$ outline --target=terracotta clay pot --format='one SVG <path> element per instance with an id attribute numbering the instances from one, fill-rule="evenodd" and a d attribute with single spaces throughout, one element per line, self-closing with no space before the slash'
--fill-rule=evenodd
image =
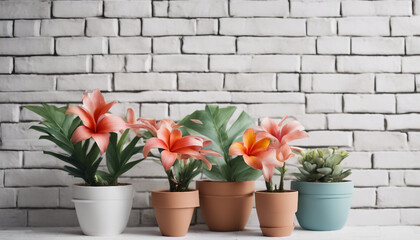
<path id="1" fill-rule="evenodd" d="M 291 235 L 295 226 L 294 225 L 294 217 L 297 210 L 298 202 L 298 192 L 296 191 L 274 192 L 258 191 L 255 193 L 256 201 L 256 208 L 261 228 L 263 235 L 271 237 L 282 237 Z"/>
<path id="2" fill-rule="evenodd" d="M 254 191 L 255 181 L 233 182 L 205 181 L 197 181 L 196 186 L 199 191 L 200 199 L 200 206 L 202 213 L 207 225 L 211 231 L 239 231 L 244 229 L 246 224 L 248 221 L 253 206 L 254 196 Z"/>
<path id="3" fill-rule="evenodd" d="M 158 191 L 152 191 L 152 204 L 154 208 L 156 219 L 162 235 L 174 237 L 178 237 L 185 236 L 188 231 L 194 211 L 195 207 L 199 207 L 199 195 L 197 190 L 193 190 L 186 192 L 169 192 L 169 190 L 160 190 Z"/>

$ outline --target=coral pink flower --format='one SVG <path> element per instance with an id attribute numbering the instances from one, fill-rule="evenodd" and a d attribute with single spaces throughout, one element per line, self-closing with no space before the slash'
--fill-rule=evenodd
<path id="1" fill-rule="evenodd" d="M 172 128 L 165 126 L 161 126 L 157 131 L 157 137 L 155 137 L 148 139 L 143 149 L 143 154 L 145 158 L 146 158 L 152 148 L 158 148 L 163 150 L 161 153 L 161 161 L 164 168 L 167 172 L 171 168 L 174 163 L 176 159 L 183 159 L 186 155 L 191 157 L 195 159 L 199 159 L 205 162 L 205 163 L 211 171 L 211 164 L 206 158 L 203 153 L 199 152 L 203 147 L 203 141 L 194 136 L 182 136 L 182 132 L 176 128 Z"/>
<path id="2" fill-rule="evenodd" d="M 143 128 L 149 131 L 153 136 L 157 136 L 157 132 L 160 128 L 164 127 L 170 130 L 170 131 L 175 128 L 177 128 L 181 127 L 171 120 L 167 119 L 164 119 L 158 122 L 155 119 L 151 120 L 143 118 L 139 118 L 136 120 L 140 120 L 142 122 L 141 124 L 142 128 Z"/>
<path id="3" fill-rule="evenodd" d="M 87 92 L 82 96 L 83 106 L 72 106 L 67 109 L 66 114 L 73 114 L 78 116 L 84 124 L 78 127 L 72 135 L 72 142 L 79 142 L 90 138 L 91 137 L 96 141 L 102 155 L 106 150 L 109 143 L 109 132 L 116 132 L 127 128 L 126 123 L 122 117 L 113 115 L 107 113 L 111 107 L 115 104 L 116 101 L 107 103 L 104 99 L 104 97 L 101 92 L 97 89 L 90 94 Z"/>
<path id="4" fill-rule="evenodd" d="M 231 145 L 229 149 L 229 155 L 241 155 L 246 163 L 252 168 L 262 170 L 265 181 L 269 182 L 273 175 L 274 171 L 274 167 L 283 167 L 283 162 L 276 160 L 276 153 L 275 149 L 270 148 L 270 139 L 260 134 L 256 135 L 253 129 L 249 128 L 244 132 L 243 137 L 243 142 L 236 142 Z M 286 152 L 283 148 L 283 150 L 279 152 L 282 154 Z"/>

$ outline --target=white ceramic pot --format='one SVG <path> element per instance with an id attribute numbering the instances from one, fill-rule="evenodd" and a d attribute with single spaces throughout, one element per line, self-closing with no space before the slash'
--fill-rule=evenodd
<path id="1" fill-rule="evenodd" d="M 81 228 L 84 234 L 94 236 L 110 236 L 117 235 L 123 232 L 126 227 L 131 211 L 134 192 L 133 187 L 130 183 L 129 185 L 109 186 L 91 186 L 73 185 L 72 192 L 72 200 L 75 205 L 78 220 Z"/>

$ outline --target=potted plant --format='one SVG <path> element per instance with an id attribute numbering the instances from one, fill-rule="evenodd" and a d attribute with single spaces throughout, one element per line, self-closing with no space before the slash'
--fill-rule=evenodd
<path id="1" fill-rule="evenodd" d="M 83 96 L 83 106 L 59 107 L 46 104 L 39 106 L 24 106 L 44 119 L 38 124 L 30 128 L 42 133 L 41 138 L 52 142 L 61 150 L 56 152 L 44 151 L 45 154 L 52 155 L 68 164 L 62 169 L 74 177 L 83 179 L 84 183 L 76 184 L 72 186 L 72 200 L 75 204 L 78 220 L 84 235 L 105 236 L 120 234 L 126 227 L 131 210 L 133 197 L 133 186 L 130 184 L 117 182 L 119 177 L 143 159 L 130 161 L 134 154 L 140 152 L 143 147 L 137 146 L 140 136 L 130 136 L 130 127 L 136 132 L 139 125 L 127 123 L 122 117 L 106 113 L 116 102 L 105 102 L 104 97 L 98 89 L 91 93 L 86 92 Z M 107 171 L 98 170 L 103 157 L 106 153 L 106 165 Z M 135 119 L 133 109 L 128 109 L 127 119 L 131 121 Z M 121 132 L 120 136 L 115 132 Z"/>
<path id="2" fill-rule="evenodd" d="M 149 121 L 144 122 L 148 126 L 150 138 L 147 140 L 143 150 L 144 157 L 151 156 L 158 157 L 163 166 L 168 178 L 170 188 L 165 190 L 152 191 L 152 204 L 154 208 L 156 218 L 162 235 L 176 237 L 185 236 L 188 230 L 195 208 L 199 206 L 199 198 L 198 191 L 189 189 L 189 185 L 193 178 L 201 172 L 203 161 L 211 171 L 212 166 L 204 155 L 210 155 L 222 157 L 214 151 L 202 149 L 212 143 L 198 136 L 183 136 L 179 126 L 169 120 L 163 120 L 158 123 Z M 159 149 L 159 153 L 153 153 L 149 152 L 154 148 Z"/>
<path id="3" fill-rule="evenodd" d="M 335 230 L 341 229 L 345 224 L 350 209 L 353 190 L 353 182 L 343 180 L 351 174 L 351 170 L 344 170 L 340 164 L 349 154 L 345 150 L 337 151 L 337 148 L 329 148 L 325 149 L 311 149 L 301 153 L 299 158 L 299 162 L 302 166 L 298 168 L 300 172 L 295 174 L 298 181 L 292 181 L 291 186 L 292 189 L 299 191 L 299 206 L 296 215 L 300 225 L 304 229 L 324 231 Z"/>
<path id="4" fill-rule="evenodd" d="M 196 187 L 199 191 L 200 201 L 200 207 L 204 218 L 209 229 L 213 231 L 236 231 L 243 230 L 249 218 L 253 206 L 255 186 L 254 181 L 261 176 L 261 172 L 250 167 L 245 163 L 242 156 L 237 156 L 233 158 L 229 155 L 229 148 L 232 143 L 241 139 L 243 132 L 248 128 L 254 126 L 255 122 L 245 112 L 241 112 L 238 117 L 233 117 L 237 107 L 228 107 L 222 108 L 212 105 L 207 105 L 204 110 L 198 110 L 187 116 L 182 120 L 178 124 L 183 126 L 183 130 L 185 134 L 194 135 L 199 135 L 211 140 L 213 144 L 208 148 L 220 154 L 223 158 L 218 158 L 209 156 L 209 160 L 213 165 L 211 169 L 204 169 L 203 171 L 206 176 L 214 181 L 196 181 Z"/>
<path id="5" fill-rule="evenodd" d="M 266 236 L 277 237 L 290 236 L 294 228 L 294 215 L 297 210 L 298 198 L 298 192 L 284 189 L 284 179 L 286 171 L 286 161 L 295 155 L 291 149 L 300 151 L 300 149 L 289 146 L 287 143 L 293 140 L 304 138 L 308 136 L 303 127 L 299 122 L 293 121 L 283 124 L 287 116 L 278 123 L 268 118 L 263 119 L 260 127 L 251 128 L 246 130 L 243 136 L 243 141 L 233 143 L 230 148 L 229 154 L 234 156 L 239 155 L 243 156 L 245 162 L 252 168 L 262 170 L 263 175 L 266 183 L 266 191 L 258 191 L 255 193 L 256 201 L 256 207 L 262 233 Z M 279 185 L 271 183 L 275 167 L 281 174 Z"/>

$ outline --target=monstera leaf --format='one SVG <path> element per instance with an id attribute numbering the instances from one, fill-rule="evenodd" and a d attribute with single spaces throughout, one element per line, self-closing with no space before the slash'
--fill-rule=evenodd
<path id="1" fill-rule="evenodd" d="M 200 135 L 212 141 L 212 144 L 207 148 L 215 151 L 222 155 L 222 158 L 208 156 L 208 159 L 214 164 L 211 171 L 204 169 L 204 172 L 209 178 L 220 181 L 245 181 L 254 180 L 261 176 L 261 171 L 253 169 L 246 164 L 241 156 L 233 158 L 228 154 L 230 145 L 236 141 L 241 141 L 242 135 L 246 129 L 255 125 L 255 124 L 251 117 L 243 111 L 241 113 L 236 119 L 232 119 L 233 116 L 237 108 L 233 106 L 223 108 L 213 105 L 206 105 L 205 110 L 198 110 L 187 116 L 177 124 L 182 126 L 183 134 L 190 135 Z M 233 123 L 229 126 L 227 125 L 231 122 Z"/>

